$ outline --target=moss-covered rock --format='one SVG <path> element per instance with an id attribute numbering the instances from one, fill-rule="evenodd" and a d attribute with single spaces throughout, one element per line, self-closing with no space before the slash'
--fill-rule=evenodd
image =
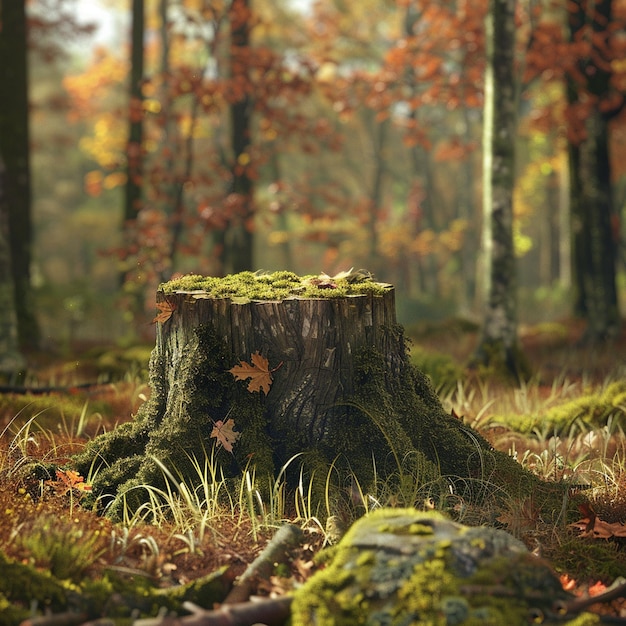
<path id="1" fill-rule="evenodd" d="M 292 626 L 338 626 L 360 624 L 376 626 L 423 625 L 523 625 L 536 618 L 544 624 L 564 624 L 583 626 L 597 623 L 597 616 L 585 615 L 563 622 L 559 603 L 571 599 L 547 564 L 528 552 L 524 545 L 506 532 L 485 527 L 471 528 L 455 523 L 436 513 L 425 513 L 410 509 L 381 509 L 356 522 L 337 546 L 327 555 L 328 563 L 296 591 L 292 606 Z"/>

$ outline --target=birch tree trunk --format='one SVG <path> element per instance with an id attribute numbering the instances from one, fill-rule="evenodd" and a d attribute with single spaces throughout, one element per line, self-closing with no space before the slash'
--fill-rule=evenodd
<path id="1" fill-rule="evenodd" d="M 524 373 L 517 337 L 516 271 L 513 241 L 513 195 L 515 171 L 516 111 L 517 102 L 514 69 L 515 23 L 515 0 L 491 0 L 486 21 L 486 40 L 487 62 L 485 80 L 485 91 L 483 149 L 483 211 L 484 313 L 481 339 L 474 359 L 481 364 L 505 368 L 510 373 L 518 377 Z"/>

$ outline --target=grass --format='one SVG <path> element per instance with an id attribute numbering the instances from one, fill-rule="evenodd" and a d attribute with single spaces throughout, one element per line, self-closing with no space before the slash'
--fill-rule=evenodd
<path id="1" fill-rule="evenodd" d="M 338 477 L 333 466 L 322 480 L 325 487 L 321 506 L 313 495 L 320 478 L 306 474 L 305 456 L 294 456 L 276 477 L 258 476 L 253 465 L 245 467 L 239 480 L 226 479 L 215 461 L 214 448 L 188 455 L 196 474 L 193 481 L 183 480 L 177 470 L 154 459 L 166 478 L 163 489 L 143 484 L 150 497 L 145 505 L 118 525 L 79 505 L 84 493 L 79 484 L 55 484 L 54 477 L 26 478 L 23 469 L 33 463 L 62 465 L 96 433 L 129 419 L 149 393 L 144 380 L 134 374 L 90 392 L 38 396 L 36 402 L 8 394 L 1 399 L 0 426 L 0 549 L 6 556 L 69 580 L 99 579 L 108 575 L 141 576 L 160 586 L 186 583 L 228 564 L 235 574 L 243 572 L 280 525 L 288 521 L 305 529 L 307 538 L 284 581 L 271 583 L 284 590 L 301 581 L 314 569 L 312 554 L 338 539 L 355 517 L 384 506 L 437 508 L 466 524 L 489 523 L 504 527 L 548 558 L 557 570 L 577 581 L 581 588 L 599 579 L 609 584 L 626 566 L 624 539 L 582 537 L 563 515 L 543 521 L 537 501 L 505 499 L 506 507 L 495 508 L 495 488 L 486 476 L 473 481 L 457 481 L 419 472 L 419 465 L 397 457 L 398 474 L 385 482 L 377 477 L 368 488 L 351 478 L 338 489 L 332 487 Z M 457 323 L 454 332 L 439 333 L 431 326 L 414 336 L 414 361 L 430 374 L 445 406 L 495 446 L 541 477 L 570 486 L 565 498 L 587 498 L 599 518 L 608 523 L 626 523 L 626 396 L 616 355 L 626 354 L 621 344 L 605 351 L 575 348 L 573 337 L 563 338 L 564 326 L 521 336 L 537 375 L 520 387 L 509 387 L 494 378 L 482 378 L 462 368 L 475 328 Z M 287 467 L 301 467 L 296 486 L 286 484 Z"/>

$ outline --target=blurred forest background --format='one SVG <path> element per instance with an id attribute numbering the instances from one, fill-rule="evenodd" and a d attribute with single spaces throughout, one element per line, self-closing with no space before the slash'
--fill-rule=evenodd
<path id="1" fill-rule="evenodd" d="M 155 286 L 179 273 L 223 274 L 236 271 L 288 269 L 303 274 L 365 268 L 397 287 L 399 321 L 481 315 L 482 131 L 485 61 L 485 0 L 446 0 L 44 0 L 27 0 L 25 39 L 8 21 L 22 0 L 3 1 L 2 6 L 0 144 L 10 187 L 16 152 L 7 142 L 7 131 L 22 124 L 11 86 L 21 45 L 28 45 L 28 150 L 20 163 L 29 162 L 31 193 L 9 219 L 16 290 L 23 279 L 32 287 L 32 307 L 40 330 L 22 330 L 22 345 L 37 336 L 39 344 L 68 346 L 74 341 L 130 341 L 151 337 Z M 583 212 L 596 211 L 608 220 L 610 230 L 601 243 L 617 293 L 625 291 L 622 216 L 626 199 L 626 61 L 625 0 L 519 0 L 516 17 L 516 72 L 518 108 L 513 226 L 520 322 L 533 322 L 584 314 L 584 268 L 576 255 L 589 234 Z M 21 246 L 30 262 L 21 264 L 15 246 Z M 589 157 L 597 161 L 591 178 Z"/>

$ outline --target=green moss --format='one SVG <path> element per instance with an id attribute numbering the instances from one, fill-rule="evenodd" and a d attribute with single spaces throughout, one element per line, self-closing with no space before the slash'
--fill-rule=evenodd
<path id="1" fill-rule="evenodd" d="M 546 555 L 558 570 L 566 572 L 577 580 L 600 580 L 607 584 L 611 583 L 626 571 L 626 554 L 622 546 L 614 541 L 604 541 L 576 536 L 564 539 L 554 545 Z"/>
<path id="2" fill-rule="evenodd" d="M 333 552 L 329 562 L 294 593 L 291 626 L 302 626 L 313 623 L 323 626 L 334 626 L 348 624 L 439 626 L 459 625 L 470 626 L 526 623 L 531 609 L 548 614 L 555 599 L 570 599 L 550 569 L 504 532 L 478 528 L 463 527 L 448 521 L 437 513 L 420 513 L 412 509 L 380 509 L 353 525 Z M 483 548 L 467 551 L 467 542 L 480 533 L 484 534 Z M 418 538 L 406 539 L 412 527 L 430 527 L 432 532 Z M 594 623 L 593 618 L 585 615 L 568 622 L 569 626 L 580 626 Z"/>
<path id="3" fill-rule="evenodd" d="M 73 611 L 87 614 L 91 620 L 104 617 L 115 618 L 115 624 L 123 624 L 131 617 L 156 617 L 162 608 L 181 613 L 183 602 L 192 602 L 201 606 L 210 607 L 223 600 L 230 586 L 230 577 L 224 568 L 184 585 L 165 589 L 153 587 L 145 576 L 116 576 L 109 574 L 96 580 L 83 577 L 75 583 L 58 579 L 50 573 L 10 559 L 0 551 L 0 626 L 15 626 L 32 615 L 33 606 L 39 615 L 46 612 L 59 613 Z"/>
<path id="4" fill-rule="evenodd" d="M 530 415 L 520 415 L 514 414 L 498 416 L 494 416 L 494 421 L 498 421 L 515 431 L 524 434 L 528 434 L 538 427 L 543 431 L 559 434 L 567 433 L 572 426 L 578 422 L 589 428 L 594 428 L 604 426 L 610 417 L 624 418 L 626 414 L 624 408 L 626 404 L 626 381 L 616 381 L 602 388 L 587 392 L 576 398 L 562 403 L 538 413 Z"/>
<path id="5" fill-rule="evenodd" d="M 410 356 L 412 364 L 419 369 L 431 379 L 434 387 L 439 394 L 445 394 L 450 392 L 455 389 L 458 381 L 464 379 L 464 370 L 450 356 L 437 352 L 426 350 L 418 346 L 414 346 L 411 350 Z"/>
<path id="6" fill-rule="evenodd" d="M 146 487 L 165 488 L 166 482 L 161 463 L 180 481 L 197 485 L 199 478 L 196 463 L 203 467 L 205 460 L 189 454 L 189 441 L 193 439 L 193 451 L 201 450 L 223 469 L 225 477 L 240 476 L 250 458 L 254 458 L 257 475 L 261 480 L 274 474 L 271 440 L 267 434 L 264 398 L 259 394 L 252 394 L 227 371 L 237 362 L 209 326 L 199 326 L 195 331 L 195 339 L 187 348 L 190 357 L 182 361 L 177 377 L 180 401 L 175 408 L 166 409 L 165 366 L 163 359 L 154 352 L 151 361 L 151 398 L 140 409 L 134 420 L 98 437 L 89 443 L 85 451 L 73 459 L 73 466 L 85 476 L 97 469 L 93 482 L 93 497 L 108 505 L 108 515 L 118 519 L 126 512 L 135 510 L 150 498 Z M 216 445 L 216 439 L 211 437 L 214 422 L 226 420 L 233 417 L 236 430 L 242 433 L 231 453 Z"/>
<path id="7" fill-rule="evenodd" d="M 160 285 L 160 290 L 167 294 L 179 291 L 201 291 L 206 293 L 206 297 L 217 298 L 230 298 L 243 301 L 260 300 L 282 300 L 290 298 L 334 298 L 373 293 L 380 295 L 390 287 L 376 282 L 366 275 L 358 273 L 352 273 L 345 277 L 330 279 L 321 279 L 315 276 L 299 276 L 289 271 L 279 271 L 269 274 L 243 272 L 223 277 L 215 277 L 195 275 L 188 275 Z"/>
<path id="8" fill-rule="evenodd" d="M 30 612 L 31 601 L 36 600 L 40 608 L 52 611 L 60 611 L 66 607 L 68 602 L 68 590 L 61 582 L 53 578 L 49 573 L 36 571 L 33 567 L 16 562 L 6 556 L 0 551 L 0 600 L 7 608 L 0 612 L 0 626 L 14 626 L 29 616 Z"/>
<path id="9" fill-rule="evenodd" d="M 11 430 L 16 433 L 22 425 L 31 420 L 30 431 L 35 432 L 39 430 L 58 432 L 59 427 L 66 428 L 71 431 L 81 420 L 88 423 L 93 415 L 106 416 L 111 415 L 111 407 L 105 402 L 89 400 L 86 394 L 79 393 L 75 395 L 64 393 L 54 393 L 43 395 L 29 394 L 0 394 L 0 415 L 12 420 Z"/>

